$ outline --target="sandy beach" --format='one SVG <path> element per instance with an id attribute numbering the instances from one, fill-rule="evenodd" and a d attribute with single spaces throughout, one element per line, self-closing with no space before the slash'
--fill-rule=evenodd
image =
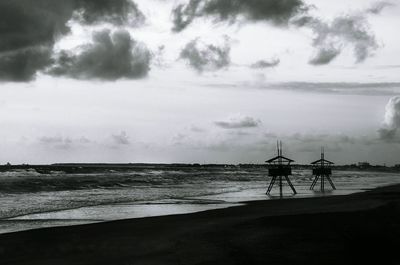
<path id="1" fill-rule="evenodd" d="M 48 228 L 0 235 L 0 256 L 1 264 L 160 264 L 390 264 L 399 264 L 400 260 L 397 251 L 400 241 L 400 184 L 357 194 L 319 198 L 293 199 L 249 202 L 241 206 L 189 214 L 133 219 L 78 226 Z"/>
<path id="2" fill-rule="evenodd" d="M 400 265 L 400 33 L 400 0 L 81 0 L 0 0 L 0 265 L 351 265 Z"/>

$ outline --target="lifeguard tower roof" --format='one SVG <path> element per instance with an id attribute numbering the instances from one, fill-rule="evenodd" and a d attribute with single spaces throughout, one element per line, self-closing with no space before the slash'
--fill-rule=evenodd
<path id="1" fill-rule="evenodd" d="M 266 161 L 264 162 L 269 163 L 271 163 L 275 161 L 284 160 L 286 162 L 294 162 L 294 160 L 287 158 L 281 155 L 277 156 L 273 158 Z"/>
<path id="2" fill-rule="evenodd" d="M 320 159 L 311 163 L 312 165 L 324 163 L 325 164 L 330 164 L 330 165 L 334 164 L 334 163 L 325 159 Z"/>

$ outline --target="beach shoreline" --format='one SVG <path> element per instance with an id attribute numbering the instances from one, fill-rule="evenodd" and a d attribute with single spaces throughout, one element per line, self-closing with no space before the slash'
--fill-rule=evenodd
<path id="1" fill-rule="evenodd" d="M 128 203 L 101 204 L 99 205 L 85 206 L 76 208 L 55 210 L 26 214 L 0 220 L 0 234 L 24 231 L 44 228 L 96 223 L 139 218 L 164 216 L 193 213 L 217 209 L 240 206 L 244 203 L 256 201 L 275 200 L 282 198 L 275 192 L 269 196 L 265 195 L 264 188 L 258 188 L 251 191 L 247 190 L 210 195 L 190 197 L 178 199 L 149 201 Z M 297 199 L 315 197 L 340 196 L 364 191 L 363 190 L 328 190 L 323 193 L 319 191 L 314 191 L 308 194 L 303 193 L 294 195 L 289 193 L 284 194 L 283 199 Z"/>
<path id="2" fill-rule="evenodd" d="M 399 264 L 400 260 L 396 255 L 396 249 L 400 242 L 400 185 L 394 185 L 365 192 L 348 195 L 314 198 L 306 198 L 247 202 L 243 205 L 227 208 L 187 214 L 130 219 L 93 224 L 39 229 L 0 235 L 0 259 L 3 264 L 246 264 Z"/>
<path id="3" fill-rule="evenodd" d="M 279 195 L 279 189 L 275 188 L 272 192 L 271 197 L 265 195 L 269 181 L 266 170 L 204 169 L 191 168 L 183 170 L 178 169 L 151 171 L 142 171 L 126 173 L 95 174 L 91 175 L 55 173 L 46 175 L 29 172 L 19 172 L 0 174 L 1 203 L 0 220 L 0 234 L 56 226 L 61 226 L 155 216 L 189 213 L 211 209 L 222 208 L 246 201 L 274 199 Z M 284 198 L 331 196 L 342 195 L 382 186 L 400 183 L 398 175 L 390 173 L 380 173 L 348 172 L 336 171 L 333 176 L 337 190 L 326 190 L 324 194 L 317 190 L 309 190 L 312 179 L 311 172 L 306 170 L 293 170 L 293 183 L 298 194 L 294 195 L 288 186 L 284 186 Z"/>

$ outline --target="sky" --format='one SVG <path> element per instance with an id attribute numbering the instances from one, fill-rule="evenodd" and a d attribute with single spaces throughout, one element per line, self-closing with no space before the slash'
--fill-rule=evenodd
<path id="1" fill-rule="evenodd" d="M 367 160 L 373 164 L 400 164 L 400 41 L 398 33 L 400 22 L 400 1 L 345 0 L 230 0 L 25 0 L 0 0 L 0 162 L 39 164 L 64 162 L 159 163 L 261 163 L 275 155 L 276 140 L 283 140 L 283 152 L 298 163 L 308 163 L 319 158 L 320 147 L 325 146 L 327 159 L 343 165 Z"/>

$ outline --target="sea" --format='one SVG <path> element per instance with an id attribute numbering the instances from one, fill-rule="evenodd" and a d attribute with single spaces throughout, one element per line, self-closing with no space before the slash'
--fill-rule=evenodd
<path id="1" fill-rule="evenodd" d="M 48 227 L 65 226 L 110 221 L 131 218 L 137 218 L 176 214 L 182 214 L 241 205 L 244 201 L 260 200 L 281 199 L 276 185 L 269 197 L 265 193 L 270 180 L 266 168 L 216 167 L 161 167 L 153 166 L 149 168 L 128 169 L 122 172 L 110 170 L 101 173 L 69 174 L 59 171 L 40 173 L 32 169 L 22 169 L 0 173 L 0 233 L 6 233 Z M 319 185 L 314 192 L 309 189 L 313 178 L 310 170 L 299 170 L 293 170 L 291 179 L 299 194 L 293 195 L 289 187 L 284 187 L 284 199 L 293 199 L 298 198 L 343 195 L 368 190 L 378 187 L 400 183 L 400 174 L 396 173 L 371 172 L 363 171 L 334 171 L 332 179 L 338 189 L 332 190 L 328 183 L 324 184 L 327 190 L 323 193 L 318 191 Z"/>

